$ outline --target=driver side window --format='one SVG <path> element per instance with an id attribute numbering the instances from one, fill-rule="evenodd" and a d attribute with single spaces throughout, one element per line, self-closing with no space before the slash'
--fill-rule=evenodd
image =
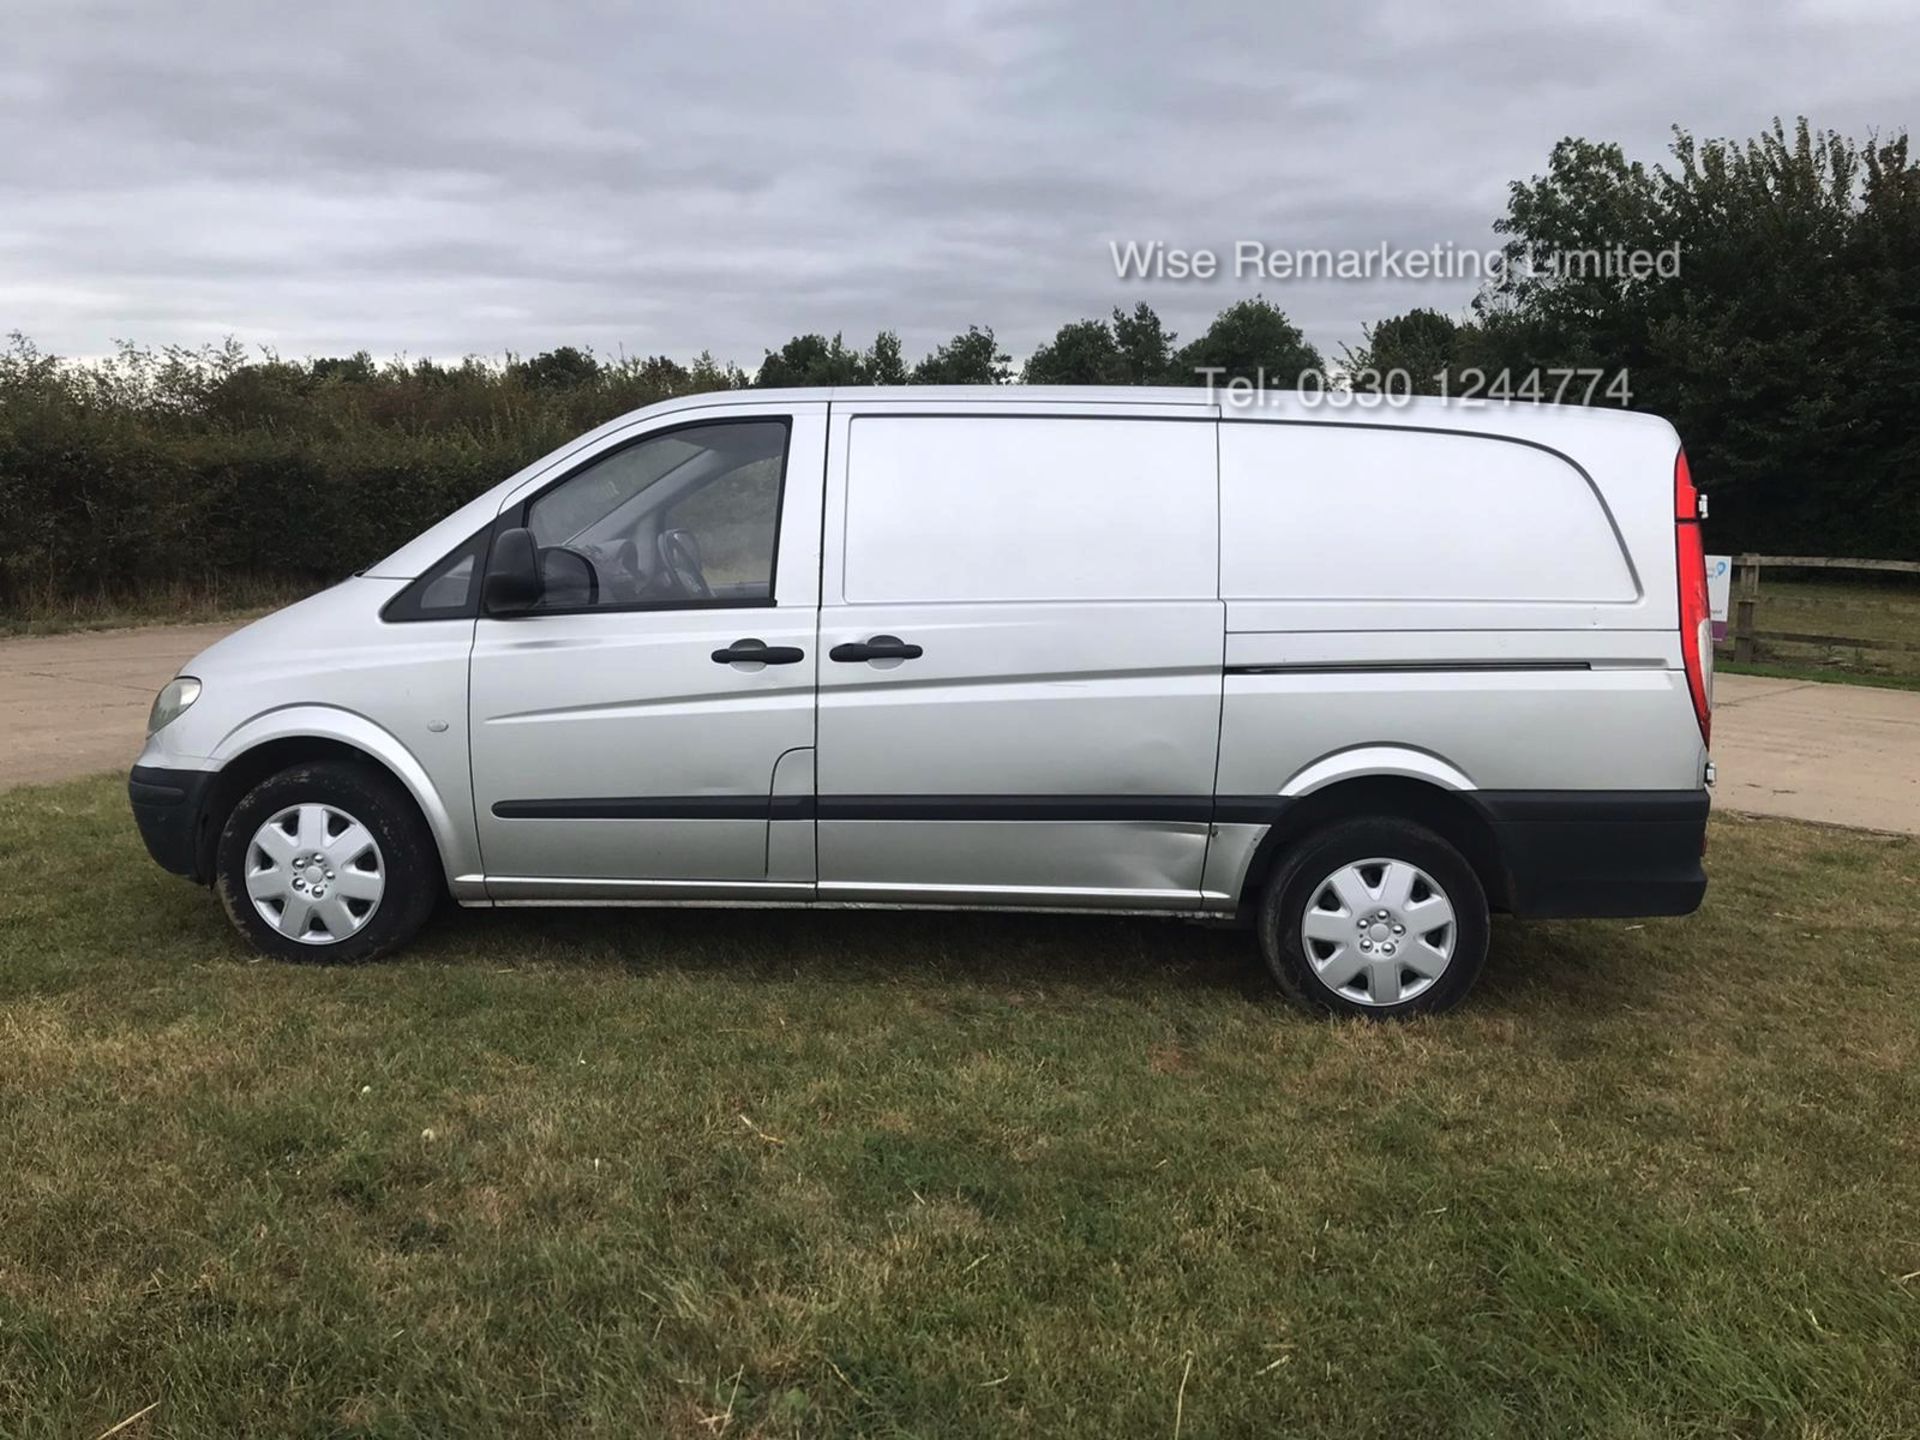
<path id="1" fill-rule="evenodd" d="M 567 577 L 564 584 L 554 583 L 537 609 L 566 610 L 642 605 L 771 604 L 788 425 L 782 420 L 755 419 L 701 424 L 646 438 L 601 457 L 531 502 L 525 522 L 534 537 L 543 574 Z"/>

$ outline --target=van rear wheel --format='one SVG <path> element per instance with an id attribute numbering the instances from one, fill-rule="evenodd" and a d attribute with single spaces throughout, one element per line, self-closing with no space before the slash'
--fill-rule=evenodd
<path id="1" fill-rule="evenodd" d="M 291 766 L 256 785 L 238 802 L 222 829 L 215 855 L 215 888 L 231 921 L 255 948 L 279 959 L 353 964 L 377 958 L 409 941 L 430 915 L 443 887 L 437 850 L 418 808 L 391 778 L 365 765 L 329 761 Z"/>
<path id="2" fill-rule="evenodd" d="M 1484 963 L 1490 931 L 1484 890 L 1466 858 L 1437 834 L 1413 822 L 1384 818 L 1339 821 L 1294 844 L 1264 893 L 1256 927 L 1267 966 L 1288 998 L 1314 1010 L 1384 1019 L 1443 1011 L 1458 1003 L 1472 987 Z"/>

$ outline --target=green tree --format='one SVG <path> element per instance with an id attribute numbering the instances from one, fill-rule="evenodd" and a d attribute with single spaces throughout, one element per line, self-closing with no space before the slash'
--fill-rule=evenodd
<path id="1" fill-rule="evenodd" d="M 1123 384 L 1127 382 L 1126 361 L 1107 322 L 1091 319 L 1063 324 L 1052 340 L 1037 346 L 1023 366 L 1022 378 L 1025 383 L 1044 385 L 1084 385 Z"/>
<path id="2" fill-rule="evenodd" d="M 1322 369 L 1322 357 L 1278 307 L 1258 295 L 1225 308 L 1202 335 L 1176 353 L 1173 367 L 1177 383 L 1193 385 L 1222 384 L 1239 378 L 1274 390 L 1294 387 L 1303 373 Z"/>
<path id="3" fill-rule="evenodd" d="M 1095 384 L 1134 385 L 1167 383 L 1172 366 L 1172 335 L 1144 301 L 1130 314 L 1116 307 L 1110 322 L 1091 319 L 1064 324 L 1052 339 L 1036 348 L 1023 369 L 1023 381 L 1032 384 L 1091 385 Z"/>
<path id="4" fill-rule="evenodd" d="M 882 330 L 876 337 L 865 358 L 865 382 L 876 385 L 900 385 L 908 383 L 909 373 L 903 357 L 900 339 L 897 333 L 891 330 Z"/>
<path id="5" fill-rule="evenodd" d="M 1166 329 L 1159 316 L 1144 302 L 1139 302 L 1130 315 L 1115 307 L 1112 324 L 1113 334 L 1126 366 L 1127 383 L 1141 385 L 1174 383 L 1174 343 L 1177 336 Z"/>
<path id="6" fill-rule="evenodd" d="M 768 351 L 754 382 L 757 387 L 806 387 L 861 384 L 865 378 L 865 362 L 860 353 L 845 346 L 842 336 L 838 332 L 829 340 L 820 334 L 796 335 L 776 351 Z"/>
<path id="7" fill-rule="evenodd" d="M 562 346 L 527 360 L 511 360 L 507 370 L 529 389 L 537 391 L 553 391 L 593 385 L 601 374 L 601 364 L 592 353 L 572 346 Z"/>
<path id="8" fill-rule="evenodd" d="M 1430 309 L 1417 308 L 1366 328 L 1362 347 L 1344 351 L 1342 366 L 1355 388 L 1361 391 L 1422 394 L 1441 393 L 1443 374 L 1462 364 L 1477 337 L 1477 328 Z"/>
<path id="9" fill-rule="evenodd" d="M 316 380 L 324 382 L 367 383 L 376 377 L 376 367 L 369 352 L 361 350 L 349 357 L 318 357 L 309 362 L 310 372 Z"/>
<path id="10" fill-rule="evenodd" d="M 1626 158 L 1620 146 L 1567 138 L 1553 148 L 1547 177 L 1510 185 L 1508 213 L 1493 228 L 1508 238 L 1504 248 L 1508 268 L 1483 299 L 1483 312 L 1523 319 L 1529 342 L 1547 347 L 1561 365 L 1631 368 L 1646 361 L 1647 308 L 1656 288 L 1621 275 L 1619 266 L 1636 253 L 1653 257 L 1670 243 L 1663 213 L 1660 174 Z M 1506 354 L 1502 362 L 1531 361 L 1535 356 Z M 1510 346 L 1522 332 L 1510 324 L 1505 336 Z"/>
<path id="11" fill-rule="evenodd" d="M 1591 365 L 1629 372 L 1634 405 L 1672 418 L 1686 442 L 1695 478 L 1714 495 L 1714 542 L 1741 548 L 1907 555 L 1920 553 L 1920 508 L 1913 478 L 1920 470 L 1911 357 L 1920 341 L 1920 178 L 1904 134 L 1864 146 L 1800 120 L 1791 133 L 1779 122 L 1752 141 L 1698 140 L 1676 129 L 1671 164 L 1650 169 L 1628 162 L 1617 147 L 1570 139 L 1554 147 L 1546 174 L 1512 186 L 1507 214 L 1495 226 L 1520 264 L 1482 305 L 1483 348 L 1503 365 Z M 1677 259 L 1658 273 L 1625 275 L 1570 268 L 1562 257 L 1618 247 Z"/>
<path id="12" fill-rule="evenodd" d="M 914 384 L 973 385 L 1006 383 L 1011 378 L 1011 357 L 999 349 L 992 327 L 969 326 L 967 330 L 939 347 L 915 366 L 911 378 Z"/>
<path id="13" fill-rule="evenodd" d="M 664 354 L 645 358 L 633 364 L 630 368 L 635 386 L 639 390 L 656 392 L 663 398 L 689 393 L 691 377 L 687 368 Z"/>
<path id="14" fill-rule="evenodd" d="M 749 387 L 750 381 L 744 372 L 730 362 L 723 365 L 707 350 L 702 350 L 688 368 L 688 393 L 700 393 Z"/>

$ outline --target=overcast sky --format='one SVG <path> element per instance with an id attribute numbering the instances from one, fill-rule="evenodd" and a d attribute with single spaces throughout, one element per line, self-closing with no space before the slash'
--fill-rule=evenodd
<path id="1" fill-rule="evenodd" d="M 1052 3 L 670 4 L 205 0 L 0 0 L 0 323 L 61 354 L 101 354 L 117 339 L 196 344 L 230 335 L 289 354 L 534 352 L 561 344 L 686 358 L 703 348 L 750 367 L 792 333 L 841 330 L 862 346 L 883 326 L 900 331 L 910 360 L 971 322 L 991 324 L 1017 356 L 1066 321 L 1146 299 L 1185 337 L 1226 304 L 1261 287 L 1331 353 L 1369 321 L 1422 303 L 1462 308 L 1472 283 L 1122 283 L 1108 254 L 1113 240 L 1216 247 L 1489 246 L 1509 181 L 1537 173 L 1562 135 L 1619 140 L 1638 158 L 1661 159 L 1673 122 L 1704 135 L 1751 136 L 1778 114 L 1865 135 L 1914 125 L 1920 8 L 1913 0 L 1716 0 L 1688 6 L 1584 0 L 1354 0 L 1342 6 Z"/>

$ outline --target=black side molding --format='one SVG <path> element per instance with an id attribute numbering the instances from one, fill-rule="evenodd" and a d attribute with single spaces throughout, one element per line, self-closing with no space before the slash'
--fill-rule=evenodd
<path id="1" fill-rule="evenodd" d="M 772 818 L 774 797 L 766 795 L 719 795 L 682 797 L 625 797 L 504 800 L 492 804 L 492 814 L 501 819 L 733 819 L 766 820 Z"/>
<path id="2" fill-rule="evenodd" d="M 1578 671 L 1591 670 L 1590 661 L 1520 660 L 1516 661 L 1407 661 L 1381 662 L 1319 662 L 1294 664 L 1254 663 L 1225 666 L 1225 673 L 1230 676 L 1327 674 Z"/>
<path id="3" fill-rule="evenodd" d="M 1214 803 L 1210 796 L 1073 795 L 1043 796 L 934 795 L 722 796 L 525 799 L 495 801 L 491 812 L 500 819 L 697 819 L 979 821 L 1152 821 L 1206 824 L 1213 819 Z M 1266 800 L 1269 812 L 1278 802 Z"/>
<path id="4" fill-rule="evenodd" d="M 819 818 L 835 820 L 1006 821 L 1147 821 L 1207 823 L 1213 818 L 1213 799 L 1205 796 L 1103 795 L 929 795 L 907 796 L 873 795 L 821 796 L 817 803 Z"/>

